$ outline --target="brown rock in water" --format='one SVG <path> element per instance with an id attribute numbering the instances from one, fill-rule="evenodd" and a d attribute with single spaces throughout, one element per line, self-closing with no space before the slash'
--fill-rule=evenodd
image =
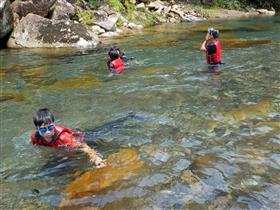
<path id="1" fill-rule="evenodd" d="M 242 104 L 239 108 L 228 112 L 220 113 L 218 114 L 223 116 L 223 120 L 216 121 L 209 123 L 209 127 L 212 131 L 215 127 L 222 125 L 227 124 L 233 121 L 239 124 L 244 120 L 250 120 L 254 119 L 259 116 L 267 116 L 271 113 L 273 109 L 273 105 L 272 101 L 260 101 L 253 105 Z"/>
<path id="2" fill-rule="evenodd" d="M 107 166 L 102 168 L 96 168 L 92 170 L 85 173 L 81 176 L 68 185 L 68 186 L 65 190 L 66 195 L 63 200 L 60 206 L 61 209 L 66 208 L 69 206 L 73 206 L 73 202 L 71 202 L 71 199 L 76 199 L 88 196 L 91 196 L 113 184 L 116 181 L 128 178 L 135 174 L 142 168 L 143 168 L 144 162 L 140 160 L 138 155 L 136 151 L 131 149 L 124 149 L 119 152 L 111 155 L 107 158 Z"/>
<path id="3" fill-rule="evenodd" d="M 270 44 L 272 42 L 271 40 L 263 39 L 256 40 L 240 39 L 222 39 L 221 42 L 224 48 L 245 48 L 257 45 Z"/>

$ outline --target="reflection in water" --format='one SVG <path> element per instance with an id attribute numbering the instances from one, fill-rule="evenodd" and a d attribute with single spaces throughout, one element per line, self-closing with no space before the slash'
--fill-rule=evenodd
<path id="1" fill-rule="evenodd" d="M 137 58 L 136 62 L 130 62 L 121 79 L 115 78 L 108 79 L 106 63 L 108 45 L 90 51 L 47 50 L 39 49 L 1 50 L 0 55 L 3 61 L 0 72 L 1 80 L 0 87 L 1 139 L 1 208 L 6 209 L 55 209 L 62 205 L 67 205 L 67 209 L 250 209 L 279 209 L 280 158 L 279 67 L 279 25 L 270 23 L 279 21 L 279 17 L 268 17 L 242 20 L 237 19 L 224 21 L 214 20 L 196 23 L 184 23 L 175 25 L 161 26 L 145 30 L 141 33 L 113 39 L 112 44 L 119 46 L 128 54 Z M 92 169 L 85 156 L 32 147 L 28 140 L 33 129 L 32 114 L 39 107 L 47 107 L 55 111 L 58 122 L 72 128 L 80 128 L 87 132 L 89 144 L 108 157 L 110 165 L 103 169 Z M 224 63 L 220 72 L 210 73 L 205 63 L 205 58 L 198 49 L 207 29 L 213 26 L 221 30 Z M 131 148 L 119 152 L 120 148 Z"/>

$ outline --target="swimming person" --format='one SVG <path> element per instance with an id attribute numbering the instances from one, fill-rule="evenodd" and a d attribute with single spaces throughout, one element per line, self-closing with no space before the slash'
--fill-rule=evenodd
<path id="1" fill-rule="evenodd" d="M 103 167 L 106 165 L 105 160 L 102 159 L 101 155 L 91 148 L 84 142 L 83 143 L 84 137 L 84 133 L 80 132 L 75 132 L 63 126 L 54 123 L 55 120 L 53 114 L 47 108 L 43 108 L 38 110 L 33 118 L 33 121 L 36 128 L 36 131 L 33 132 L 31 136 L 31 142 L 33 145 L 37 145 L 55 148 L 64 148 L 66 147 L 72 149 L 78 149 L 82 151 L 87 154 L 90 159 L 90 161 L 95 163 L 97 167 Z"/>
<path id="2" fill-rule="evenodd" d="M 123 59 L 124 54 L 118 47 L 112 46 L 114 47 L 111 47 L 108 53 L 109 57 L 109 59 L 107 61 L 107 66 L 109 71 L 113 74 L 119 74 L 123 72 L 125 68 L 125 65 Z"/>

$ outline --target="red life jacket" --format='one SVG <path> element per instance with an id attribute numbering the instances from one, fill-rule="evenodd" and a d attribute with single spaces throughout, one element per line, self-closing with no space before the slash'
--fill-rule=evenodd
<path id="1" fill-rule="evenodd" d="M 78 134 L 69 129 L 65 127 L 58 125 L 56 125 L 55 128 L 55 134 L 53 137 L 51 142 L 46 141 L 45 138 L 40 135 L 38 131 L 33 132 L 31 136 L 31 142 L 35 145 L 41 145 L 51 147 L 56 147 L 61 146 L 60 139 L 61 134 L 65 133 L 66 132 L 72 135 L 76 135 Z M 73 145 L 73 140 L 71 139 L 69 139 L 69 141 L 67 145 L 71 145 L 71 141 Z M 82 135 L 84 134 L 80 134 Z M 81 137 L 83 136 L 79 136 Z"/>
<path id="2" fill-rule="evenodd" d="M 114 71 L 118 73 L 121 73 L 124 69 L 125 68 L 124 63 L 121 58 L 119 58 L 111 62 L 112 63 L 114 67 Z"/>
<path id="3" fill-rule="evenodd" d="M 213 41 L 208 44 L 207 43 L 206 50 L 207 48 L 206 53 L 206 57 L 207 63 L 213 65 L 222 63 L 221 62 L 222 57 L 221 52 L 221 46 L 219 42 L 220 41 L 215 40 Z"/>

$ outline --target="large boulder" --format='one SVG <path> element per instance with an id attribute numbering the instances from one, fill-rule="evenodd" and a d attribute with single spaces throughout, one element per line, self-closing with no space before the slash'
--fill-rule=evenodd
<path id="1" fill-rule="evenodd" d="M 45 48 L 71 47 L 84 48 L 90 48 L 94 47 L 98 44 L 98 40 L 97 36 L 93 33 L 89 31 L 80 24 L 73 21 L 67 20 L 58 21 L 54 20 L 47 19 L 37 15 L 30 13 L 20 21 L 18 25 L 15 28 L 8 42 L 8 47 L 13 48 L 23 47 L 32 48 L 44 47 Z"/>
<path id="2" fill-rule="evenodd" d="M 13 16 L 12 11 L 10 7 L 10 1 L 8 0 L 0 0 L 0 34 L 0 39 L 4 37 L 12 30 Z"/>
<path id="3" fill-rule="evenodd" d="M 51 8 L 56 2 L 56 0 L 34 0 L 30 1 L 17 1 L 13 2 L 11 6 L 13 11 L 15 24 L 17 24 L 21 18 L 25 17 L 27 14 L 31 13 L 39 15 L 43 17 L 45 17 L 48 15 Z"/>
<path id="4" fill-rule="evenodd" d="M 65 0 L 57 0 L 56 5 L 55 3 L 54 8 L 52 12 L 51 19 L 59 20 L 64 19 L 70 19 L 69 15 L 70 16 L 75 14 L 75 10 L 74 6 L 70 3 L 69 3 Z"/>
<path id="5" fill-rule="evenodd" d="M 95 24 L 99 26 L 105 30 L 108 31 L 116 31 L 116 24 L 118 20 L 119 16 L 117 14 L 113 14 L 109 16 L 108 16 L 106 20 L 102 21 L 96 21 Z"/>

